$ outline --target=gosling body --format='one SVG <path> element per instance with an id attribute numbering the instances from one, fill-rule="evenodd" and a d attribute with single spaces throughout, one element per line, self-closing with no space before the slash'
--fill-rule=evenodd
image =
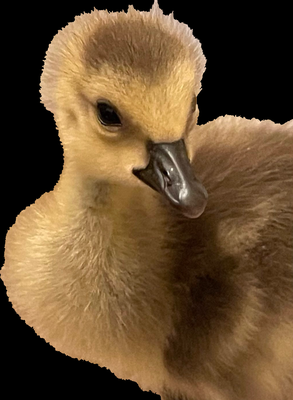
<path id="1" fill-rule="evenodd" d="M 293 120 L 284 125 L 229 116 L 221 117 L 203 126 L 196 125 L 199 110 L 189 111 L 193 96 L 198 94 L 205 61 L 198 41 L 192 38 L 188 28 L 165 16 L 155 4 L 150 13 L 140 13 L 132 9 L 127 13 L 110 15 L 102 11 L 83 16 L 57 35 L 49 50 L 42 79 L 42 99 L 47 108 L 54 113 L 64 150 L 64 169 L 54 191 L 45 194 L 18 216 L 6 239 L 5 264 L 1 273 L 10 302 L 23 320 L 56 349 L 70 356 L 106 366 L 119 377 L 136 381 L 142 389 L 159 393 L 163 400 L 249 400 L 253 398 L 269 400 L 292 400 L 293 380 Z M 169 204 L 165 197 L 142 182 L 133 173 L 133 169 L 145 168 L 149 161 L 146 142 L 167 143 L 178 141 L 183 137 L 194 174 L 204 185 L 209 197 L 205 209 L 198 218 L 188 218 Z M 121 128 L 108 130 L 98 123 L 95 112 L 96 100 L 107 96 L 121 113 Z M 137 40 L 145 40 L 142 53 L 147 59 L 143 62 L 132 58 Z M 112 38 L 117 39 L 115 51 L 105 52 Z M 170 52 L 163 51 L 163 43 L 169 45 Z M 122 34 L 120 45 L 115 29 Z M 146 61 L 154 68 L 145 69 Z M 140 28 L 145 34 L 139 37 Z"/>

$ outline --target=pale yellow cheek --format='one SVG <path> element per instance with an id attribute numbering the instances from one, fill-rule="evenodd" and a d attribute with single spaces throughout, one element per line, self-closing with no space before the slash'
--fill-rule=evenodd
<path id="1" fill-rule="evenodd" d="M 147 165 L 149 158 L 147 151 L 145 142 L 141 140 L 129 139 L 126 144 L 119 140 L 115 142 L 107 141 L 97 137 L 96 140 L 82 140 L 78 139 L 65 146 L 70 153 L 70 156 L 80 172 L 86 176 L 90 176 L 94 178 L 106 180 L 110 183 L 136 184 L 138 180 L 132 173 L 133 168 L 143 168 Z"/>

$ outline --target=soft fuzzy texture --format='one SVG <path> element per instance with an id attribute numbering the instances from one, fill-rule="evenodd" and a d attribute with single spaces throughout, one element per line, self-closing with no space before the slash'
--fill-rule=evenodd
<path id="1" fill-rule="evenodd" d="M 104 58 L 113 60 L 117 67 L 125 53 L 129 51 L 134 59 L 146 70 L 150 71 L 154 66 L 145 60 L 145 54 L 148 48 L 157 52 L 159 62 L 155 66 L 162 65 L 163 69 L 167 67 L 162 62 L 162 58 L 165 54 L 169 58 L 170 54 L 166 53 L 165 49 L 168 44 L 166 40 L 170 39 L 177 44 L 176 57 L 180 51 L 180 47 L 191 56 L 196 77 L 195 82 L 195 94 L 197 95 L 201 88 L 200 84 L 205 67 L 206 60 L 203 54 L 199 41 L 193 36 L 190 28 L 185 24 L 181 23 L 174 19 L 172 14 L 165 16 L 159 7 L 156 0 L 150 12 L 140 12 L 129 6 L 128 13 L 121 12 L 109 13 L 105 11 L 95 10 L 89 14 L 83 14 L 76 17 L 74 21 L 58 32 L 51 43 L 47 52 L 41 82 L 41 89 L 42 101 L 47 109 L 54 113 L 58 107 L 58 96 L 62 96 L 62 93 L 58 93 L 58 81 L 68 79 L 75 82 L 80 80 L 85 68 L 85 61 L 87 57 L 84 53 L 85 43 L 90 41 L 91 46 L 96 47 L 100 56 L 104 54 Z M 119 50 L 123 37 L 127 38 L 127 45 Z M 100 60 L 96 59 L 91 61 L 95 68 L 95 60 L 98 65 Z M 126 60 L 125 66 L 130 65 Z M 169 52 L 173 48 L 169 46 Z M 140 42 L 144 40 L 145 44 Z"/>
<path id="2" fill-rule="evenodd" d="M 68 355 L 110 368 L 118 377 L 135 380 L 143 389 L 159 393 L 163 400 L 292 400 L 293 380 L 293 121 L 283 124 L 226 116 L 202 126 L 196 126 L 197 114 L 190 115 L 191 96 L 198 93 L 205 61 L 198 41 L 192 37 L 189 29 L 172 18 L 164 16 L 156 3 L 150 13 L 139 13 L 131 8 L 128 13 L 110 14 L 101 11 L 79 17 L 56 36 L 49 48 L 42 78 L 42 100 L 56 119 L 64 151 L 64 169 L 55 190 L 45 194 L 21 213 L 7 235 L 4 266 L 1 275 L 14 308 L 24 321 L 56 349 Z M 184 136 L 195 172 L 208 190 L 209 200 L 205 212 L 197 219 L 189 219 L 180 215 L 163 202 L 160 196 L 133 176 L 132 169 L 147 164 L 146 141 L 151 139 L 157 142 L 177 140 Z M 109 133 L 96 122 L 95 99 L 107 95 L 124 115 L 125 126 L 120 133 Z M 110 38 L 107 26 L 126 25 L 122 44 L 117 45 L 117 36 L 113 34 L 113 44 L 119 47 L 116 52 L 105 53 L 97 38 L 104 38 L 109 48 Z M 140 25 L 146 33 L 144 51 L 154 69 L 146 71 L 143 64 L 133 58 Z M 117 57 L 117 67 L 113 64 L 115 55 L 129 43 L 130 49 Z M 164 60 L 164 68 L 160 67 L 159 59 Z M 160 80 L 154 79 L 157 70 Z"/>

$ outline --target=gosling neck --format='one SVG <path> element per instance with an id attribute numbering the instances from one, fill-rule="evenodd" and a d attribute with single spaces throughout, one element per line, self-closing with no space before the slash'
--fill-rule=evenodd
<path id="1" fill-rule="evenodd" d="M 58 202 L 63 206 L 65 214 L 68 212 L 73 215 L 80 215 L 81 212 L 86 212 L 91 214 L 98 218 L 110 221 L 114 219 L 117 221 L 138 215 L 153 226 L 154 221 L 163 219 L 163 213 L 159 204 L 157 193 L 147 186 L 143 187 L 134 187 L 110 183 L 90 177 L 86 177 L 65 165 L 61 176 L 56 188 L 56 193 L 58 198 Z"/>
<path id="2" fill-rule="evenodd" d="M 85 177 L 74 170 L 70 170 L 64 167 L 64 170 L 56 187 L 56 191 L 59 203 L 61 203 L 64 208 L 73 211 L 73 212 L 88 211 L 98 214 L 102 214 L 106 212 L 110 205 L 109 201 L 111 197 L 110 194 L 113 189 L 113 185 L 90 177 Z"/>

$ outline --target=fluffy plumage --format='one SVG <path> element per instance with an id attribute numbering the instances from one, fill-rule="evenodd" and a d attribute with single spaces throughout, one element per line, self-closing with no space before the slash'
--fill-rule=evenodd
<path id="1" fill-rule="evenodd" d="M 126 13 L 108 14 L 104 10 L 82 15 L 57 34 L 49 48 L 42 77 L 42 100 L 56 119 L 64 149 L 64 171 L 54 191 L 45 194 L 21 213 L 7 235 L 4 266 L 1 275 L 14 308 L 22 318 L 53 346 L 67 355 L 109 367 L 119 378 L 136 380 L 143 389 L 160 393 L 164 400 L 186 399 L 193 400 L 292 400 L 293 376 L 293 120 L 281 126 L 270 121 L 248 120 L 231 116 L 221 117 L 203 126 L 196 126 L 197 112 L 190 116 L 190 100 L 199 90 L 205 62 L 199 42 L 193 38 L 188 27 L 161 13 L 156 2 L 150 13 L 139 13 L 132 8 Z M 188 219 L 178 214 L 162 201 L 160 195 L 139 181 L 131 172 L 134 167 L 145 166 L 147 162 L 146 141 L 177 141 L 184 136 L 194 169 L 208 190 L 209 200 L 204 214 L 197 219 Z M 95 100 L 107 96 L 123 114 L 125 125 L 121 133 L 108 132 L 98 124 L 95 112 Z"/>
<path id="2" fill-rule="evenodd" d="M 130 5 L 128 13 L 120 12 L 112 13 L 96 10 L 89 14 L 83 14 L 76 17 L 74 21 L 58 32 L 51 43 L 47 52 L 45 65 L 41 81 L 41 87 L 42 101 L 47 109 L 55 113 L 58 108 L 58 99 L 63 95 L 59 85 L 61 80 L 64 85 L 66 80 L 73 90 L 72 83 L 82 85 L 83 81 L 88 79 L 89 69 L 93 69 L 92 73 L 102 68 L 106 78 L 113 79 L 113 72 L 116 79 L 120 68 L 124 76 L 130 73 L 132 78 L 136 76 L 139 80 L 142 74 L 150 77 L 152 81 L 159 81 L 161 73 L 170 73 L 170 64 L 173 59 L 181 64 L 184 58 L 191 57 L 195 76 L 195 95 L 199 93 L 201 86 L 200 82 L 205 68 L 205 61 L 199 41 L 193 36 L 192 32 L 188 26 L 175 20 L 172 15 L 165 16 L 155 0 L 151 12 L 138 12 Z M 101 70 L 98 76 L 101 80 Z M 164 51 L 168 47 L 169 52 Z"/>

